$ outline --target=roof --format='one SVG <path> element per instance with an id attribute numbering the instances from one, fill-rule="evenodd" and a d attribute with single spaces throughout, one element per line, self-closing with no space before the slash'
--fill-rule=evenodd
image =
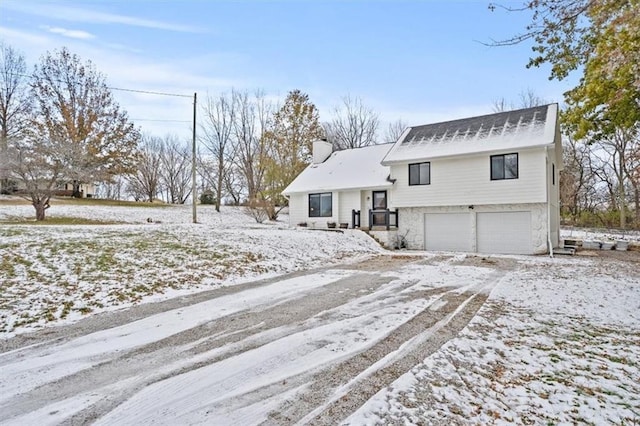
<path id="1" fill-rule="evenodd" d="M 294 193 L 359 189 L 391 186 L 392 182 L 387 181 L 390 172 L 389 167 L 381 165 L 382 160 L 392 146 L 391 144 L 382 144 L 333 152 L 323 163 L 309 165 L 282 193 L 286 195 Z"/>
<path id="2" fill-rule="evenodd" d="M 445 122 L 412 127 L 407 129 L 382 161 L 385 165 L 410 161 L 420 161 L 428 159 L 511 149 L 520 149 L 554 144 L 558 111 L 558 104 L 546 105 Z"/>

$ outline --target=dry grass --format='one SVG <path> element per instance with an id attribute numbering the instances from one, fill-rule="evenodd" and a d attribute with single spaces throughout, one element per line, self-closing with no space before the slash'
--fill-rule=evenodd
<path id="1" fill-rule="evenodd" d="M 75 198 L 61 197 L 59 198 L 52 198 L 51 205 L 76 205 L 99 206 L 113 206 L 136 207 L 151 207 L 155 208 L 160 207 L 172 207 L 173 205 L 158 201 L 154 201 L 153 203 L 121 200 L 99 199 L 95 198 Z"/>
<path id="2" fill-rule="evenodd" d="M 173 205 L 158 201 L 154 201 L 153 203 L 121 200 L 115 200 L 91 198 L 52 197 L 50 203 L 52 206 L 59 205 L 75 205 L 98 206 L 110 206 L 147 207 L 151 207 L 155 208 L 160 207 L 168 207 Z M 0 198 L 0 206 L 5 205 L 30 205 L 32 201 L 21 197 L 15 196 L 10 198 Z"/>
<path id="3" fill-rule="evenodd" d="M 0 224 L 21 225 L 110 225 L 123 224 L 126 222 L 108 221 L 92 219 L 72 217 L 61 217 L 51 216 L 53 217 L 48 217 L 43 221 L 36 221 L 35 218 L 28 218 L 28 219 L 21 217 L 12 218 L 8 220 L 0 220 Z"/>

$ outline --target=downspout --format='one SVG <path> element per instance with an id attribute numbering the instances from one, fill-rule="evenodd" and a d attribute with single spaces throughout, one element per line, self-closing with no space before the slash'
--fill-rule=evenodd
<path id="1" fill-rule="evenodd" d="M 286 195 L 284 196 L 287 200 L 287 203 L 289 207 L 288 212 L 289 212 L 288 217 L 288 227 L 290 228 L 292 227 L 291 224 L 290 203 L 290 195 Z"/>
<path id="2" fill-rule="evenodd" d="M 549 249 L 549 254 L 552 259 L 554 256 L 551 235 L 551 207 L 550 202 L 549 179 L 549 168 L 548 164 L 549 160 L 548 154 L 549 146 L 545 146 L 545 156 L 546 172 L 547 170 L 546 177 L 546 189 L 547 211 L 547 241 Z"/>

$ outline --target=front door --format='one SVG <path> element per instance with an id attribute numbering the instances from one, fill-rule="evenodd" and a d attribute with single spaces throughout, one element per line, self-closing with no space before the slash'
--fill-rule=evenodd
<path id="1" fill-rule="evenodd" d="M 387 200 L 387 191 L 373 191 L 372 194 L 373 203 L 372 204 L 372 208 L 374 211 L 372 214 L 372 226 L 386 226 L 387 216 L 386 218 Z"/>
<path id="2" fill-rule="evenodd" d="M 374 191 L 372 192 L 373 202 L 373 210 L 385 210 L 387 207 L 387 191 Z"/>

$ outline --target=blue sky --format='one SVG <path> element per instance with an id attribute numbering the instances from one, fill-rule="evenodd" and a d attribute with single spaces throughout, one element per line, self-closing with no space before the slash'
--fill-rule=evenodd
<path id="1" fill-rule="evenodd" d="M 139 1 L 133 0 L 71 1 L 1 0 L 0 5 L 0 39 L 23 52 L 32 66 L 44 52 L 65 46 L 85 59 L 90 59 L 105 74 L 110 86 L 191 95 L 197 91 L 199 99 L 236 89 L 253 91 L 262 88 L 273 100 L 283 100 L 289 90 L 299 89 L 307 93 L 319 109 L 323 122 L 331 119 L 333 110 L 344 96 L 360 97 L 365 105 L 377 111 L 384 126 L 398 118 L 415 125 L 492 112 L 492 102 L 497 99 L 516 100 L 520 92 L 530 89 L 548 101 L 561 101 L 563 92 L 570 88 L 570 82 L 548 81 L 548 68 L 525 69 L 532 48 L 528 43 L 509 47 L 488 47 L 480 43 L 508 37 L 522 31 L 529 21 L 529 13 L 490 12 L 486 0 L 450 1 L 218 1 L 190 0 Z M 191 99 L 160 97 L 122 92 L 114 92 L 119 102 L 145 131 L 161 134 L 168 132 L 190 136 Z M 145 120 L 180 120 L 177 123 Z M 519 5 L 517 1 L 504 0 L 510 5 Z"/>

